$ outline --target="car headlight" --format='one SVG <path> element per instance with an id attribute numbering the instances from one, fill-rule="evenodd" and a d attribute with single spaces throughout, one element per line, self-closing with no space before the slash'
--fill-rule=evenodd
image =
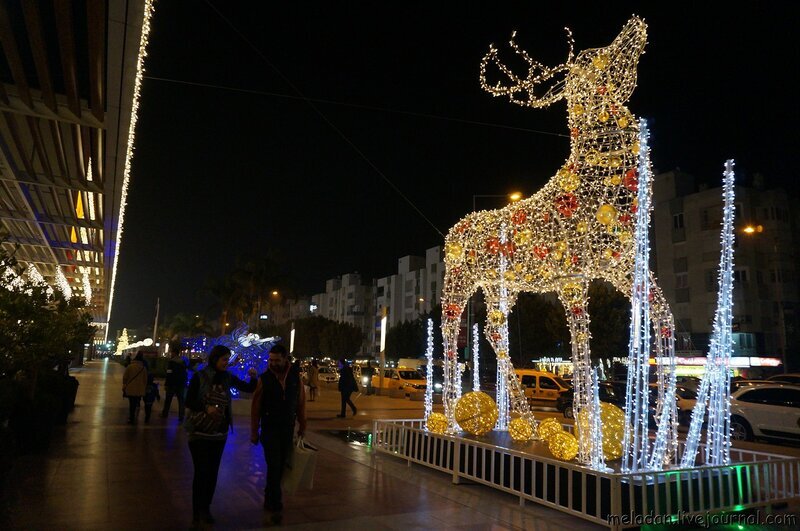
<path id="1" fill-rule="evenodd" d="M 367 376 L 364 376 L 362 379 L 362 383 L 363 385 L 367 385 L 369 380 Z"/>
<path id="2" fill-rule="evenodd" d="M 438 383 L 434 384 L 434 389 L 439 390 L 443 389 L 442 388 L 442 384 L 441 383 Z"/>

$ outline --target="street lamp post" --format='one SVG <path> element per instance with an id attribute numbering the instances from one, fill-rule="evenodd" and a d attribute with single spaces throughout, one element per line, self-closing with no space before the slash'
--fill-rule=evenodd
<path id="1" fill-rule="evenodd" d="M 507 195 L 497 194 L 474 194 L 472 197 L 472 212 L 476 212 L 476 199 L 481 198 L 508 198 L 512 203 L 520 200 L 523 196 L 521 192 L 513 192 Z M 467 335 L 469 335 L 471 328 L 471 319 L 472 297 L 471 295 L 467 302 Z M 469 358 L 471 353 L 470 348 L 470 341 L 468 337 L 465 348 L 465 361 Z"/>

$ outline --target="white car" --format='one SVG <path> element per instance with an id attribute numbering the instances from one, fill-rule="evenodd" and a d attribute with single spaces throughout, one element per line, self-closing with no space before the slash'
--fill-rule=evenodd
<path id="1" fill-rule="evenodd" d="M 339 373 L 335 368 L 331 367 L 319 367 L 318 378 L 320 382 L 329 383 L 334 383 L 338 382 L 339 378 Z"/>
<path id="2" fill-rule="evenodd" d="M 743 387 L 731 395 L 731 437 L 735 440 L 752 440 L 756 438 L 772 438 L 796 441 L 800 439 L 800 386 L 785 384 L 767 384 L 763 385 Z"/>

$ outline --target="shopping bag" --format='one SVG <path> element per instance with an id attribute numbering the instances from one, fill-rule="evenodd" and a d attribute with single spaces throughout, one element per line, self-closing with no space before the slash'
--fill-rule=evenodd
<path id="1" fill-rule="evenodd" d="M 316 464 L 317 449 L 304 441 L 302 437 L 298 437 L 291 455 L 286 464 L 283 474 L 281 484 L 283 493 L 290 495 L 301 489 L 313 489 L 313 483 L 314 472 Z"/>

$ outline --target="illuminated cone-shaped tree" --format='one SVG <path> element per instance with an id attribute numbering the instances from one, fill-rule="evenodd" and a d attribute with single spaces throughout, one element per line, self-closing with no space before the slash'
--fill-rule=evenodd
<path id="1" fill-rule="evenodd" d="M 124 350 L 129 346 L 129 340 L 127 330 L 128 329 L 124 328 L 118 342 L 116 351 L 117 355 L 121 355 Z"/>

